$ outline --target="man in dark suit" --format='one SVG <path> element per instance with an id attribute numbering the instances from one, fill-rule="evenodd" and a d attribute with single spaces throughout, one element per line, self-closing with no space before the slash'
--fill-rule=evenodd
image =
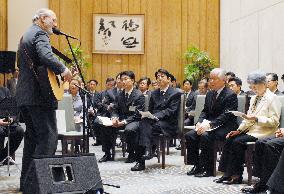
<path id="1" fill-rule="evenodd" d="M 11 118 L 15 121 L 11 120 L 10 123 L 10 155 L 13 155 L 19 146 L 22 140 L 24 135 L 24 131 L 22 127 L 21 128 L 15 119 L 17 118 Z M 4 119 L 0 119 L 0 163 L 2 160 L 4 164 L 8 163 L 6 162 L 8 161 L 3 161 L 6 158 L 8 153 L 8 147 L 7 143 L 5 149 L 4 147 L 5 137 L 9 136 L 8 135 L 8 131 L 7 126 L 9 124 L 8 121 L 4 121 Z M 6 98 L 12 97 L 11 96 L 9 90 L 10 89 L 0 86 L 0 106 L 3 105 L 1 104 L 6 102 L 2 101 Z M 3 109 L 4 107 L 0 108 L 3 112 Z"/>
<path id="2" fill-rule="evenodd" d="M 115 100 L 119 93 L 121 93 L 123 89 L 122 88 L 123 84 L 120 79 L 120 72 L 116 77 L 115 87 L 107 90 L 103 91 L 100 96 L 101 100 L 101 103 L 99 107 L 98 108 L 97 113 L 96 115 L 100 116 L 109 117 L 110 119 L 114 106 L 114 104 Z M 101 141 L 102 141 L 100 136 L 101 134 L 102 127 L 98 120 L 95 120 L 93 124 L 93 128 L 96 129 L 97 134 L 99 134 L 99 141 L 93 144 L 94 146 L 101 145 Z"/>
<path id="3" fill-rule="evenodd" d="M 154 150 L 156 144 L 158 143 L 153 138 L 153 134 L 158 134 L 162 133 L 169 137 L 173 137 L 177 134 L 178 124 L 178 112 L 180 105 L 181 93 L 174 88 L 170 86 L 170 75 L 168 71 L 163 69 L 159 69 L 155 74 L 158 83 L 160 88 L 152 91 L 149 103 L 149 112 L 153 114 L 155 119 L 143 118 L 139 125 L 139 139 L 137 147 L 136 145 L 137 163 L 135 166 L 131 168 L 131 171 L 140 171 L 145 169 L 145 158 L 150 158 L 152 149 Z M 151 146 L 154 145 L 154 147 Z"/>
<path id="4" fill-rule="evenodd" d="M 188 79 L 187 79 L 183 81 L 183 86 L 185 98 L 185 118 L 184 125 L 186 126 L 190 126 L 194 124 L 194 118 L 190 113 L 190 112 L 195 110 L 195 108 L 196 102 L 195 104 L 197 94 L 192 90 L 192 81 Z"/>
<path id="5" fill-rule="evenodd" d="M 255 146 L 254 158 L 253 175 L 254 176 L 259 178 L 259 180 L 253 187 L 243 188 L 242 191 L 246 193 L 260 193 L 265 191 L 269 188 L 266 185 L 278 162 L 282 151 L 284 147 L 284 129 L 282 128 L 281 128 L 276 131 L 274 135 L 264 138 L 257 140 Z"/>
<path id="6" fill-rule="evenodd" d="M 15 71 L 13 73 L 13 77 L 11 79 L 7 80 L 7 87 L 10 91 L 12 97 L 13 95 L 13 98 L 16 94 L 16 87 L 18 79 L 18 75 L 19 73 L 17 69 L 15 69 Z"/>
<path id="7" fill-rule="evenodd" d="M 120 78 L 120 74 L 122 73 L 118 73 L 116 77 L 116 83 L 114 88 L 106 90 L 103 95 L 102 93 L 101 95 L 102 103 L 103 107 L 102 108 L 98 110 L 98 115 L 103 116 L 111 117 L 111 113 L 113 109 L 115 100 L 119 93 L 121 93 L 123 90 L 123 83 Z"/>
<path id="8" fill-rule="evenodd" d="M 106 89 L 102 91 L 101 92 L 101 99 L 103 99 L 105 97 L 106 91 L 114 88 L 115 84 L 115 82 L 114 78 L 110 77 L 108 77 L 105 82 L 105 85 Z"/>
<path id="9" fill-rule="evenodd" d="M 284 171 L 284 149 L 281 154 L 280 158 L 275 169 L 274 170 L 267 183 L 268 188 L 269 186 L 269 190 L 268 194 L 283 194 L 284 192 L 284 181 L 283 177 Z"/>
<path id="10" fill-rule="evenodd" d="M 33 24 L 22 37 L 18 50 L 18 56 L 19 78 L 16 90 L 16 99 L 26 126 L 22 164 L 22 168 L 20 186 L 20 190 L 24 189 L 24 179 L 33 156 L 38 155 L 52 155 L 55 153 L 57 146 L 57 135 L 56 116 L 55 111 L 57 107 L 57 100 L 54 98 L 48 98 L 41 93 L 39 82 L 33 70 L 39 68 L 39 66 L 48 68 L 56 74 L 61 74 L 67 81 L 71 80 L 72 75 L 68 68 L 63 65 L 54 55 L 51 48 L 49 35 L 53 33 L 53 28 L 57 26 L 57 21 L 55 13 L 51 10 L 44 8 L 37 11 L 33 19 Z"/>
<path id="11" fill-rule="evenodd" d="M 237 118 L 232 114 L 227 114 L 227 111 L 233 111 L 237 110 L 238 106 L 238 102 L 237 95 L 231 90 L 225 87 L 226 81 L 226 72 L 219 68 L 214 68 L 210 73 L 210 84 L 211 90 L 206 95 L 204 107 L 196 125 L 195 130 L 188 132 L 185 136 L 188 152 L 188 164 L 195 166 L 186 174 L 189 175 L 194 175 L 198 177 L 204 177 L 213 176 L 213 167 L 214 163 L 213 152 L 213 144 L 215 140 L 224 140 L 227 133 L 237 128 Z M 201 153 L 199 156 L 199 149 L 201 149 Z"/>
<path id="12" fill-rule="evenodd" d="M 126 162 L 133 162 L 134 157 L 134 148 L 136 137 L 136 131 L 138 130 L 138 126 L 140 118 L 140 115 L 138 111 L 143 111 L 145 103 L 145 98 L 143 94 L 138 90 L 134 88 L 135 76 L 132 71 L 125 71 L 120 74 L 120 78 L 123 84 L 123 91 L 118 94 L 115 100 L 112 113 L 112 126 L 108 127 L 102 126 L 101 134 L 102 136 L 102 148 L 105 154 L 98 162 L 104 162 L 109 161 L 115 159 L 111 155 L 110 151 L 115 145 L 118 130 L 124 129 L 126 134 L 126 142 L 128 145 L 128 150 L 129 154 L 128 158 Z"/>
<path id="13" fill-rule="evenodd" d="M 228 81 L 228 87 L 232 90 L 238 95 L 246 95 L 246 94 L 241 88 L 242 86 L 242 82 L 240 78 L 236 77 L 231 77 Z"/>
<path id="14" fill-rule="evenodd" d="M 101 97 L 101 93 L 96 90 L 96 89 L 98 82 L 98 81 L 93 79 L 88 81 L 88 85 L 90 94 L 88 96 L 87 94 L 87 99 L 88 117 L 88 123 L 91 128 L 91 134 L 98 145 L 101 145 L 100 136 L 100 130 L 96 130 L 99 128 L 95 128 L 93 125 L 93 123 L 95 116 L 96 112 L 101 108 L 102 108 Z"/>
<path id="15" fill-rule="evenodd" d="M 267 82 L 267 86 L 271 92 L 272 92 L 277 95 L 283 95 L 283 93 L 278 90 L 278 75 L 275 73 L 267 73 L 266 76 Z"/>

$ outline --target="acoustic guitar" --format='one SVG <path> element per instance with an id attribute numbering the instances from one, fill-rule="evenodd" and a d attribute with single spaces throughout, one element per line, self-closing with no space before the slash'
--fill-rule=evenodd
<path id="1" fill-rule="evenodd" d="M 47 69 L 47 72 L 50 85 L 50 89 L 51 89 L 54 96 L 58 101 L 62 100 L 64 92 L 64 85 L 63 87 L 64 82 L 62 77 L 60 76 L 62 75 L 57 75 L 52 71 L 49 69 Z M 67 63 L 71 63 L 72 61 L 72 60 L 63 54 L 55 48 L 52 45 L 52 50 L 54 54 L 55 54 L 62 59 Z"/>
<path id="2" fill-rule="evenodd" d="M 61 76 L 59 75 L 55 75 L 54 72 L 53 72 L 49 69 L 47 69 L 48 77 L 51 89 L 55 98 L 59 101 L 62 100 L 64 92 L 64 88 L 63 83 L 64 83 Z"/>

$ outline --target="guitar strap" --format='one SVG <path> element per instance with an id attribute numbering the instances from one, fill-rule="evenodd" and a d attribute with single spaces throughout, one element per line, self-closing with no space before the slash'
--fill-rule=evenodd
<path id="1" fill-rule="evenodd" d="M 28 61 L 27 60 L 27 64 L 29 68 L 30 69 L 31 69 L 37 81 L 39 81 L 38 75 L 37 74 L 34 69 L 34 66 L 33 61 L 32 61 L 30 56 L 29 56 L 24 44 L 22 44 L 23 37 L 21 37 L 20 42 L 20 47 L 22 47 L 26 56 Z"/>

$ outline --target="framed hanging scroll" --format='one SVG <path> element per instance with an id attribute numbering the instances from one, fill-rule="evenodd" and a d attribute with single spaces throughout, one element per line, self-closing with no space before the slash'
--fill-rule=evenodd
<path id="1" fill-rule="evenodd" d="M 134 15 L 112 14 L 93 14 L 93 53 L 121 54 L 144 54 L 144 15 Z"/>

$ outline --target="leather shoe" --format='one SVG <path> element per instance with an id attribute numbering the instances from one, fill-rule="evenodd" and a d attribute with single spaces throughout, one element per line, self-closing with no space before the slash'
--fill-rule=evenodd
<path id="1" fill-rule="evenodd" d="M 230 179 L 232 177 L 225 177 L 223 176 L 219 178 L 214 180 L 213 181 L 217 183 L 223 183 L 221 182 L 226 181 Z"/>
<path id="2" fill-rule="evenodd" d="M 241 184 L 242 182 L 243 177 L 242 176 L 235 178 L 231 178 L 231 176 L 229 180 L 223 181 L 224 184 L 229 184 L 227 185 L 236 184 Z"/>
<path id="3" fill-rule="evenodd" d="M 143 162 L 137 162 L 135 166 L 131 168 L 131 171 L 140 171 L 145 170 L 145 161 Z"/>
<path id="4" fill-rule="evenodd" d="M 203 172 L 198 173 L 193 176 L 197 177 L 208 177 L 213 176 L 213 174 L 207 171 L 203 171 Z"/>
<path id="5" fill-rule="evenodd" d="M 261 185 L 258 183 L 255 185 L 251 188 L 252 187 L 247 188 L 243 188 L 240 190 L 244 193 L 251 193 L 251 194 L 264 192 L 265 191 L 267 190 L 267 186 L 265 185 Z"/>
<path id="6" fill-rule="evenodd" d="M 109 161 L 113 161 L 113 159 L 110 154 L 105 154 L 99 161 L 100 163 Z"/>
<path id="7" fill-rule="evenodd" d="M 200 168 L 198 166 L 194 165 L 191 169 L 191 170 L 187 172 L 188 177 L 189 176 L 197 174 L 200 172 Z"/>

